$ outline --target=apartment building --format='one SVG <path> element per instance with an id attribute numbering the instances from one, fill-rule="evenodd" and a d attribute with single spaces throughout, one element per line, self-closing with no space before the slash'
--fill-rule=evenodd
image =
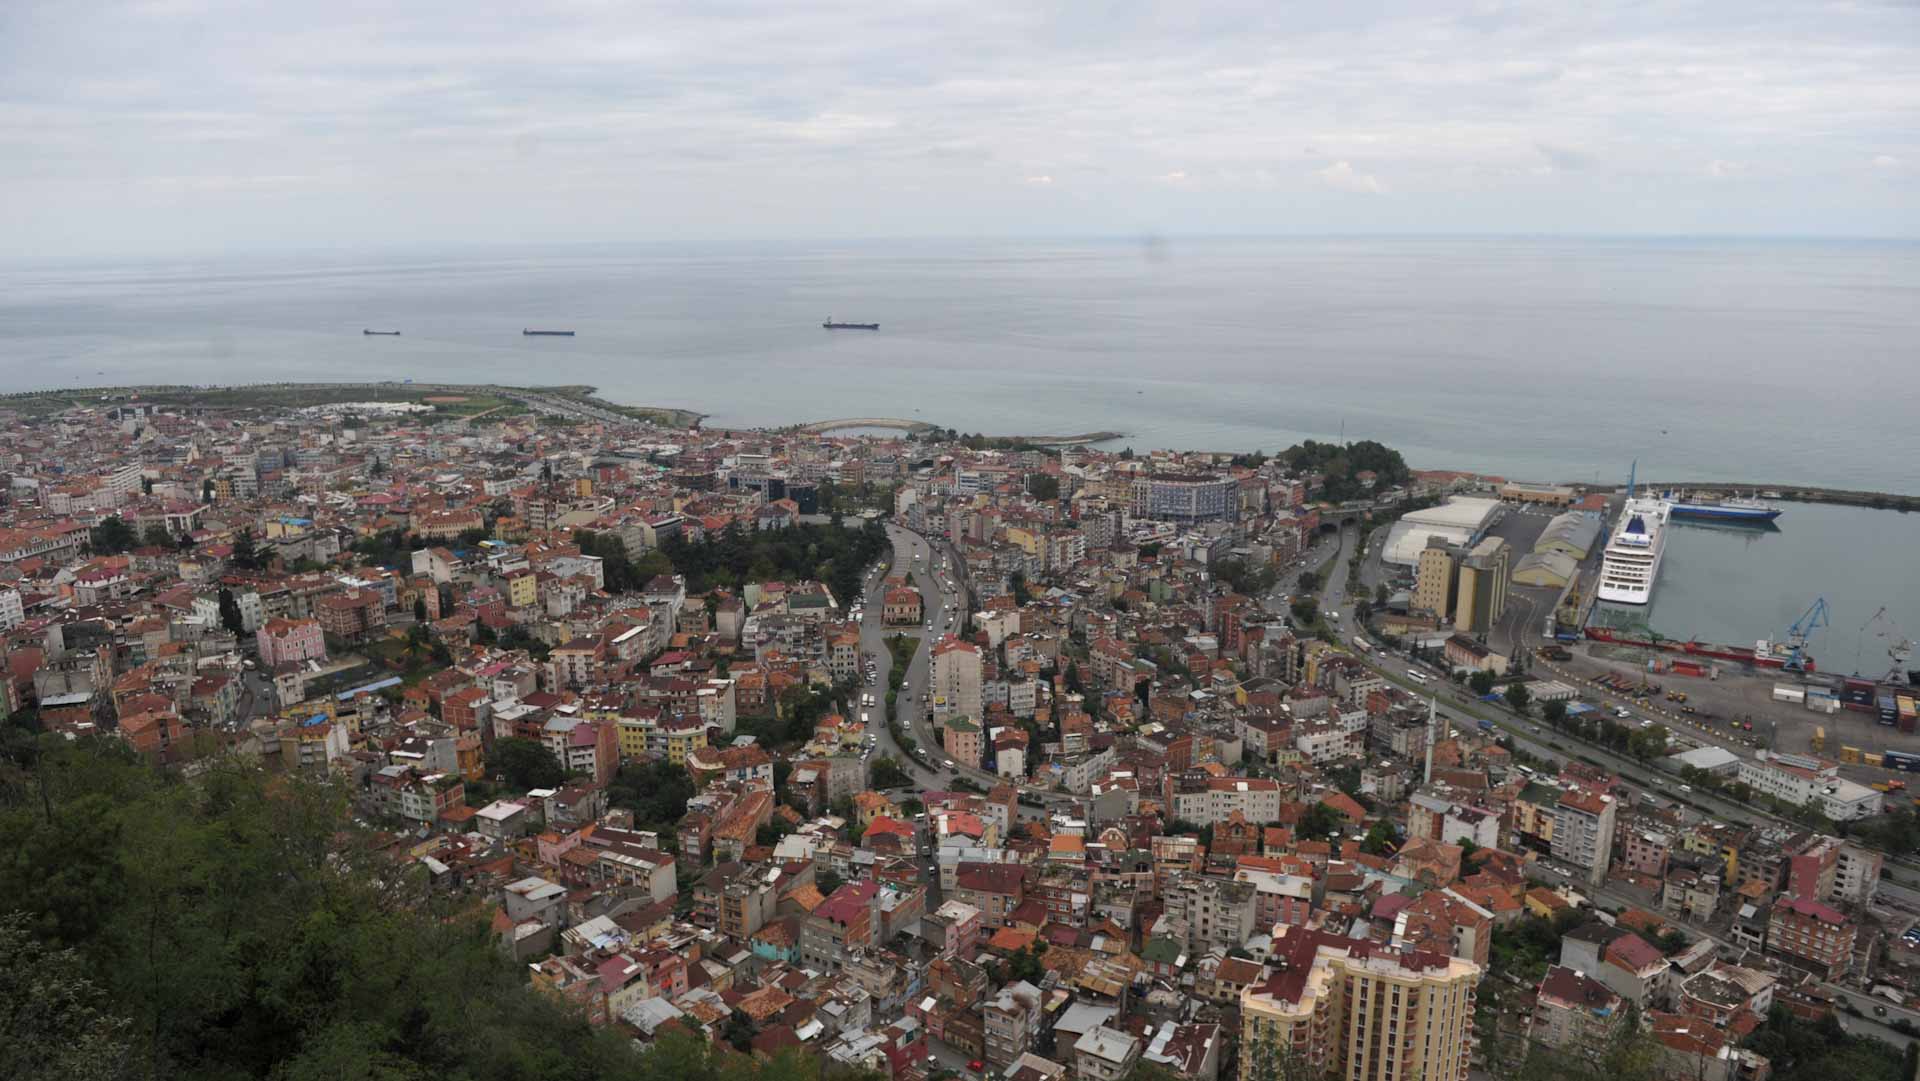
<path id="1" fill-rule="evenodd" d="M 1277 1053 L 1296 1055 L 1312 1068 L 1344 1081 L 1466 1081 L 1470 1065 L 1476 990 L 1483 970 L 1470 961 L 1417 950 L 1403 950 L 1300 928 L 1276 928 L 1271 978 L 1244 989 L 1240 999 L 1242 1029 L 1239 1081 L 1259 1081 Z"/>

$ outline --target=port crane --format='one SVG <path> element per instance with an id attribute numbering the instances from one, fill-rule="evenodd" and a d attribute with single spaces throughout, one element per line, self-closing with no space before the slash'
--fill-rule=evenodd
<path id="1" fill-rule="evenodd" d="M 1876 638 L 1887 640 L 1891 668 L 1883 682 L 1898 684 L 1907 681 L 1904 667 L 1914 648 L 1914 642 L 1906 638 L 1898 624 L 1887 613 L 1886 607 L 1882 606 L 1860 629 L 1862 644 L 1866 630 L 1882 623 L 1884 628 L 1876 632 Z M 1857 644 L 1855 676 L 1859 675 L 1858 657 L 1861 646 Z"/>
<path id="2" fill-rule="evenodd" d="M 1807 641 L 1814 631 L 1828 626 L 1830 609 L 1824 597 L 1819 597 L 1800 618 L 1790 626 L 1785 641 L 1789 654 L 1782 665 L 1784 669 L 1802 671 L 1806 669 L 1805 648 Z"/>

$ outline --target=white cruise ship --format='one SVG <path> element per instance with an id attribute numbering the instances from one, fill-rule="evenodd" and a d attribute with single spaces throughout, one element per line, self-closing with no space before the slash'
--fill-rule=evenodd
<path id="1" fill-rule="evenodd" d="M 1602 601 L 1643 606 L 1650 601 L 1663 554 L 1671 504 L 1658 498 L 1629 498 L 1624 505 L 1619 521 L 1604 552 L 1597 597 Z"/>

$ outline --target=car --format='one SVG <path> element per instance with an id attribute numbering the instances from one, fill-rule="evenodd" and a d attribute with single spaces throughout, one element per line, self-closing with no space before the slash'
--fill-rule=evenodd
<path id="1" fill-rule="evenodd" d="M 946 759 L 942 761 L 946 768 L 951 769 L 957 768 L 954 761 L 950 759 Z"/>
<path id="2" fill-rule="evenodd" d="M 1888 1013 L 1887 1007 L 1883 1005 L 1874 1005 L 1873 1012 L 1876 1017 L 1885 1017 Z"/>
<path id="3" fill-rule="evenodd" d="M 968 1067 L 969 1071 L 978 1072 L 983 1071 L 985 1064 L 981 1059 L 969 1060 Z"/>

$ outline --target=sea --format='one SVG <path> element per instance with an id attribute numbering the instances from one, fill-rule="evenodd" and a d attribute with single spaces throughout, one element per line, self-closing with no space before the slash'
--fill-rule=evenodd
<path id="1" fill-rule="evenodd" d="M 114 264 L 78 262 L 0 266 L 0 390 L 154 382 L 223 384 L 298 379 L 591 383 L 614 401 L 697 409 L 714 425 L 755 426 L 855 417 L 909 418 L 991 435 L 1124 431 L 1116 446 L 1275 451 L 1300 440 L 1375 439 L 1399 449 L 1415 467 L 1465 469 L 1545 481 L 1621 482 L 1636 459 L 1643 477 L 1824 485 L 1920 494 L 1920 242 L 1677 239 L 1135 239 L 673 247 L 647 245 L 232 257 Z M 823 330 L 827 318 L 881 323 L 880 332 Z M 525 338 L 522 328 L 575 329 L 575 338 Z M 362 329 L 400 329 L 401 337 L 363 337 Z"/>
<path id="2" fill-rule="evenodd" d="M 1519 238 L 1132 239 L 681 246 L 623 245 L 233 256 L 136 262 L 0 263 L 0 391 L 148 383 L 231 384 L 288 380 L 398 380 L 593 385 L 615 402 L 692 408 L 719 426 L 768 426 L 841 418 L 901 418 L 1000 436 L 1122 431 L 1109 446 L 1273 452 L 1301 440 L 1374 439 L 1399 449 L 1414 467 L 1468 470 L 1547 482 L 1622 483 L 1636 462 L 1640 479 L 1815 485 L 1920 495 L 1920 241 Z M 1920 516 L 1806 504 L 1782 517 L 1780 532 L 1756 537 L 1677 528 L 1649 617 L 1662 633 L 1736 642 L 1778 633 L 1819 594 L 1834 598 L 1836 640 L 1856 631 L 1880 603 L 1920 635 Z M 879 332 L 823 330 L 826 319 L 881 323 Z M 523 328 L 575 330 L 573 338 L 522 336 Z"/>
<path id="3" fill-rule="evenodd" d="M 1663 636 L 1751 648 L 1758 639 L 1786 640 L 1790 628 L 1824 602 L 1824 627 L 1810 634 L 1807 647 L 1820 671 L 1880 677 L 1891 667 L 1887 649 L 1903 638 L 1920 638 L 1920 515 L 1865 507 L 1786 501 L 1777 503 L 1783 511 L 1774 528 L 1673 519 L 1651 603 L 1645 606 L 1598 605 L 1593 620 L 1604 625 L 1651 629 Z"/>

